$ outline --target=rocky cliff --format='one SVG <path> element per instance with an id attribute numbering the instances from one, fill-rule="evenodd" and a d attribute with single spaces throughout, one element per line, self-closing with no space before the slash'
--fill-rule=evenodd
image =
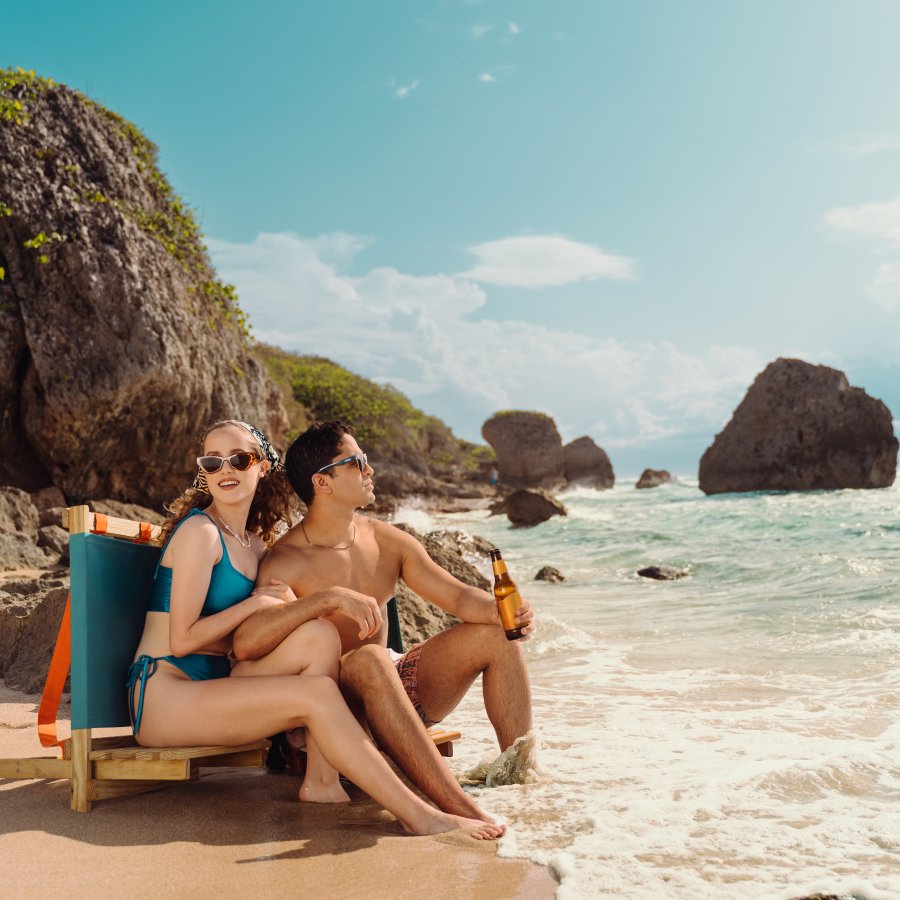
<path id="1" fill-rule="evenodd" d="M 219 282 L 209 264 L 196 221 L 156 167 L 156 147 L 133 125 L 75 91 L 22 71 L 0 70 L 0 482 L 31 490 L 56 484 L 71 501 L 101 496 L 158 505 L 182 489 L 193 466 L 199 428 L 218 417 L 237 417 L 260 423 L 278 438 L 288 424 L 276 390 L 248 346 L 247 327 L 232 288 Z"/>
<path id="2" fill-rule="evenodd" d="M 894 482 L 899 444 L 893 433 L 891 413 L 884 403 L 849 385 L 845 375 L 836 369 L 810 364 L 798 359 L 777 359 L 758 376 L 726 426 L 702 457 L 699 472 L 699 487 L 707 494 L 737 491 L 776 490 L 798 490 L 887 487 Z"/>
<path id="3" fill-rule="evenodd" d="M 495 451 L 501 484 L 510 487 L 542 487 L 552 490 L 562 487 L 565 483 L 565 461 L 561 439 L 554 420 L 543 413 L 518 410 L 497 412 L 482 425 L 482 435 Z"/>
<path id="4" fill-rule="evenodd" d="M 606 452 L 589 437 L 583 436 L 567 444 L 563 449 L 565 464 L 565 477 L 569 483 L 586 485 L 599 490 L 611 489 L 615 482 L 614 470 Z"/>

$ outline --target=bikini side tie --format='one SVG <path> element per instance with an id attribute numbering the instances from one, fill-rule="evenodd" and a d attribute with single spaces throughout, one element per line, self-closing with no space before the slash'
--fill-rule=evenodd
<path id="1" fill-rule="evenodd" d="M 142 717 L 145 689 L 147 680 L 154 675 L 157 669 L 157 659 L 143 653 L 130 666 L 126 682 L 126 690 L 128 691 L 129 711 L 134 735 L 139 731 Z M 134 712 L 134 704 L 135 692 L 138 680 L 140 684 L 137 713 Z"/>

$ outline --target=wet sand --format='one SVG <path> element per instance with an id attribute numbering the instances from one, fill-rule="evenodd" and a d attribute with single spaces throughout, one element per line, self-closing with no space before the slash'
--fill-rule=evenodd
<path id="1" fill-rule="evenodd" d="M 328 898 L 420 898 L 426 896 L 480 900 L 499 898 L 553 898 L 557 885 L 548 870 L 526 861 L 496 858 L 496 843 L 475 841 L 459 833 L 418 838 L 405 835 L 395 819 L 359 792 L 348 806 L 319 806 L 297 802 L 298 777 L 269 774 L 261 769 L 214 771 L 198 780 L 148 794 L 100 801 L 88 815 L 70 811 L 68 781 L 0 781 L 0 857 L 4 862 L 4 881 L 11 897 L 36 899 L 56 890 L 78 898 L 228 897 L 252 894 L 273 897 L 307 895 Z M 0 683 L 0 757 L 54 755 L 39 745 L 36 728 L 36 698 L 7 689 Z M 60 733 L 68 733 L 68 722 L 61 722 Z"/>

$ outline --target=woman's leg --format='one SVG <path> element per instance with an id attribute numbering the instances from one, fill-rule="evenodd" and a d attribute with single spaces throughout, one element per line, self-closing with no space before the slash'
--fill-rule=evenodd
<path id="1" fill-rule="evenodd" d="M 167 663 L 161 661 L 155 675 L 147 681 L 143 719 L 138 738 L 143 745 L 191 745 L 217 743 L 236 746 L 279 731 L 306 725 L 327 761 L 398 818 L 405 830 L 414 834 L 432 834 L 465 828 L 477 839 L 494 839 L 505 833 L 505 827 L 444 813 L 426 804 L 401 782 L 356 721 L 331 677 L 319 675 L 238 677 L 194 682 Z"/>
<path id="2" fill-rule="evenodd" d="M 332 623 L 321 618 L 306 623 L 295 630 L 270 653 L 256 660 L 240 662 L 232 669 L 231 677 L 273 675 L 326 675 L 337 682 L 339 673 L 341 646 L 339 634 Z M 306 738 L 307 766 L 299 793 L 300 800 L 324 803 L 337 802 L 349 802 L 350 798 L 339 782 L 339 772 L 326 762 L 314 739 L 308 734 Z"/>

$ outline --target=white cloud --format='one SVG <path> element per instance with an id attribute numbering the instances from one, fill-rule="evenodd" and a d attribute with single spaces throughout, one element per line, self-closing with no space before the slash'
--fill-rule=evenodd
<path id="1" fill-rule="evenodd" d="M 394 88 L 393 95 L 396 99 L 407 99 L 419 86 L 421 82 L 417 79 L 406 85 L 400 85 Z"/>
<path id="2" fill-rule="evenodd" d="M 516 36 L 520 34 L 521 30 L 519 25 L 513 21 L 509 21 L 507 28 L 508 34 L 512 36 Z"/>
<path id="3" fill-rule="evenodd" d="M 843 233 L 873 238 L 877 241 L 876 253 L 883 256 L 888 255 L 894 258 L 878 265 L 868 289 L 869 294 L 887 311 L 900 311 L 900 197 L 888 201 L 832 208 L 823 217 L 824 223 L 832 229 Z"/>
<path id="4" fill-rule="evenodd" d="M 443 416 L 461 435 L 476 438 L 483 420 L 500 408 L 541 409 L 555 418 L 566 441 L 586 433 L 609 447 L 647 446 L 676 435 L 712 434 L 721 428 L 764 361 L 747 349 L 711 347 L 703 355 L 688 355 L 665 342 L 626 342 L 584 334 L 576 320 L 563 329 L 514 320 L 501 321 L 484 316 L 485 290 L 467 277 L 442 275 L 414 276 L 390 267 L 377 267 L 356 278 L 344 273 L 353 247 L 365 247 L 368 240 L 341 233 L 310 239 L 290 234 L 261 234 L 249 244 L 209 240 L 210 253 L 222 277 L 235 284 L 258 339 L 300 352 L 321 354 L 373 379 L 392 383 L 424 410 Z"/>
<path id="5" fill-rule="evenodd" d="M 485 23 L 477 23 L 471 27 L 470 31 L 474 39 L 480 39 L 484 37 L 495 28 L 495 24 Z"/>
<path id="6" fill-rule="evenodd" d="M 825 145 L 824 149 L 833 150 L 845 155 L 853 157 L 865 156 L 885 152 L 895 152 L 900 151 L 900 134 L 883 134 L 867 132 L 843 136 Z"/>
<path id="7" fill-rule="evenodd" d="M 539 288 L 600 279 L 628 280 L 634 277 L 634 260 L 611 254 L 594 245 L 574 241 L 558 235 L 537 235 L 533 236 L 511 237 L 472 246 L 468 251 L 478 259 L 478 265 L 459 276 L 476 281 L 495 285 Z"/>
<path id="8" fill-rule="evenodd" d="M 852 206 L 837 207 L 827 212 L 823 217 L 826 224 L 835 229 L 851 233 L 870 235 L 883 238 L 888 241 L 900 245 L 900 197 L 886 202 L 878 202 Z"/>
<path id="9" fill-rule="evenodd" d="M 487 72 L 483 72 L 477 76 L 479 81 L 486 83 L 491 83 L 495 81 L 495 79 L 493 75 Z"/>

